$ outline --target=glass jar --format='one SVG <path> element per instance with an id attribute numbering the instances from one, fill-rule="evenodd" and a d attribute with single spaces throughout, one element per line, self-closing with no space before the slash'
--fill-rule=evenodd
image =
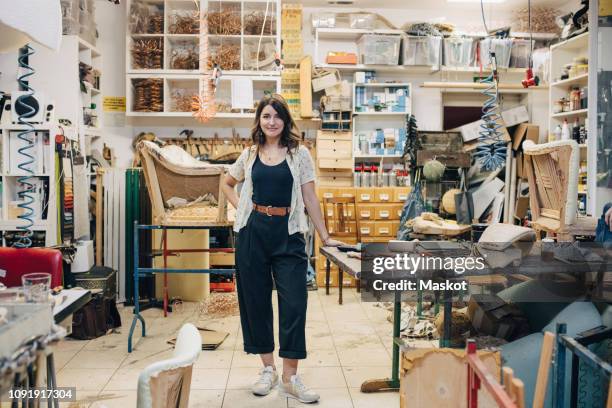
<path id="1" fill-rule="evenodd" d="M 362 172 L 361 174 L 360 172 L 361 180 L 361 187 L 370 187 L 370 173 L 368 172 Z"/>
<path id="2" fill-rule="evenodd" d="M 396 185 L 397 187 L 397 176 L 395 172 L 393 171 L 391 171 L 389 175 L 389 186 L 395 187 Z"/>

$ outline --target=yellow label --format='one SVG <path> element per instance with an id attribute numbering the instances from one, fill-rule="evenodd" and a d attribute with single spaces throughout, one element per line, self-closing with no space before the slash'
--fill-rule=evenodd
<path id="1" fill-rule="evenodd" d="M 103 112 L 126 112 L 126 97 L 103 97 Z"/>

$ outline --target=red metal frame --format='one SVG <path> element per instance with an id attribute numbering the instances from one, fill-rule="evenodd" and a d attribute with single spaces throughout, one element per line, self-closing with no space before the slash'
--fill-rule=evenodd
<path id="1" fill-rule="evenodd" d="M 507 393 L 500 383 L 496 381 L 492 374 L 488 372 L 487 368 L 479 358 L 476 352 L 477 351 L 476 344 L 473 340 L 468 340 L 466 349 L 467 373 L 467 404 L 468 408 L 478 408 L 478 391 L 482 384 L 498 405 L 500 408 L 518 408 L 518 406 Z"/>

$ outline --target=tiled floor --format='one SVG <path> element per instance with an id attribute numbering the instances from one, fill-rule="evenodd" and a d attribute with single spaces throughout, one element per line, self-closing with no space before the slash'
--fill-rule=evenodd
<path id="1" fill-rule="evenodd" d="M 153 362 L 169 357 L 173 351 L 166 341 L 185 322 L 194 322 L 212 329 L 227 331 L 230 335 L 216 351 L 203 351 L 194 368 L 189 407 L 216 408 L 294 407 L 303 405 L 293 400 L 278 397 L 276 390 L 266 397 L 256 397 L 248 391 L 256 377 L 261 364 L 258 356 L 244 354 L 238 316 L 219 319 L 199 320 L 195 304 L 185 304 L 183 311 L 163 318 L 160 310 L 148 310 L 144 312 L 147 324 L 147 338 L 136 337 L 135 352 L 127 354 L 127 337 L 132 315 L 132 308 L 121 310 L 123 325 L 121 332 L 89 341 L 66 340 L 59 345 L 56 357 L 59 386 L 77 386 L 78 403 L 62 405 L 73 407 L 114 407 L 127 408 L 136 406 L 137 378 L 142 368 Z M 314 406 L 336 408 L 390 408 L 399 407 L 399 397 L 397 392 L 364 394 L 359 391 L 360 384 L 367 379 L 389 377 L 391 368 L 392 327 L 387 320 L 388 311 L 369 303 L 362 303 L 354 289 L 344 289 L 344 305 L 337 304 L 337 293 L 334 289 L 328 297 L 322 290 L 309 293 L 306 335 L 309 357 L 300 364 L 299 373 L 306 384 L 321 394 L 321 401 Z M 278 368 L 282 368 L 282 361 L 275 352 Z"/>

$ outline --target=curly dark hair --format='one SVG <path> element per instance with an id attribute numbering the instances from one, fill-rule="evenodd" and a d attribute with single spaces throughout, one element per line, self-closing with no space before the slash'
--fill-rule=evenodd
<path id="1" fill-rule="evenodd" d="M 301 140 L 301 135 L 297 126 L 291 115 L 288 105 L 284 98 L 280 94 L 265 95 L 260 101 L 257 107 L 255 117 L 255 121 L 251 131 L 251 137 L 253 142 L 258 148 L 265 143 L 265 135 L 262 130 L 260 124 L 260 117 L 265 106 L 272 106 L 284 123 L 284 127 L 280 139 L 280 145 L 287 147 L 289 152 L 298 148 Z"/>

